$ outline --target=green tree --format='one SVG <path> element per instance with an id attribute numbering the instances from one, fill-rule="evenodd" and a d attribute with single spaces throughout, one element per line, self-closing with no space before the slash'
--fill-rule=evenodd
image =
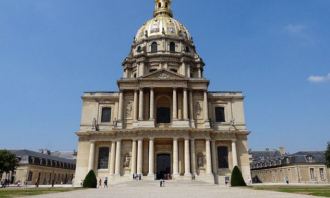
<path id="1" fill-rule="evenodd" d="M 237 166 L 235 166 L 232 172 L 231 179 L 231 185 L 232 187 L 241 186 L 246 186 L 246 184 L 243 178 L 242 174 L 240 170 Z"/>
<path id="2" fill-rule="evenodd" d="M 330 142 L 328 142 L 327 150 L 325 154 L 327 167 L 330 168 Z"/>
<path id="3" fill-rule="evenodd" d="M 2 175 L 4 173 L 9 173 L 10 171 L 14 171 L 18 165 L 18 161 L 15 154 L 13 154 L 6 150 L 0 150 L 0 175 Z"/>
<path id="4" fill-rule="evenodd" d="M 85 178 L 83 182 L 83 188 L 97 188 L 97 179 L 95 174 L 93 170 L 90 170 L 86 177 Z"/>

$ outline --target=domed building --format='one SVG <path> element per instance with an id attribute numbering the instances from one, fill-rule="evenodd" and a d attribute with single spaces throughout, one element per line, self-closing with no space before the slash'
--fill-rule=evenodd
<path id="1" fill-rule="evenodd" d="M 75 134 L 79 137 L 75 185 L 79 186 L 81 182 L 90 170 L 94 170 L 97 177 L 103 180 L 107 177 L 111 184 L 131 181 L 134 176 L 139 176 L 144 180 L 156 180 L 160 179 L 177 180 L 197 180 L 210 183 L 223 184 L 229 179 L 233 166 L 238 166 L 242 171 L 245 180 L 250 180 L 250 169 L 247 138 L 249 132 L 246 128 L 243 103 L 244 97 L 241 92 L 212 92 L 208 91 L 209 82 L 203 74 L 205 64 L 197 52 L 190 33 L 185 26 L 173 18 L 171 7 L 171 0 L 155 0 L 154 17 L 148 21 L 138 30 L 128 56 L 123 62 L 123 76 L 118 82 L 119 92 L 87 92 L 82 96 L 83 103 L 80 130 Z"/>

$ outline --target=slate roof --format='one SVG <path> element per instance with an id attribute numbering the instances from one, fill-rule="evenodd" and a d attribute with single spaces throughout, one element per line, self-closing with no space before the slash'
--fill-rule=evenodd
<path id="1" fill-rule="evenodd" d="M 28 164 L 28 160 L 30 156 L 31 157 L 43 159 L 49 160 L 56 161 L 64 163 L 72 164 L 76 164 L 75 160 L 68 159 L 54 156 L 41 153 L 33 151 L 27 150 L 10 150 L 10 152 L 14 154 L 19 158 L 20 158 L 20 163 L 23 164 Z"/>
<path id="2" fill-rule="evenodd" d="M 287 154 L 281 155 L 280 151 L 253 151 L 250 153 L 252 156 L 251 169 L 263 169 L 277 167 L 281 166 L 285 166 L 301 164 L 325 164 L 326 162 L 325 156 L 325 152 L 321 151 L 302 151 L 292 154 Z"/>

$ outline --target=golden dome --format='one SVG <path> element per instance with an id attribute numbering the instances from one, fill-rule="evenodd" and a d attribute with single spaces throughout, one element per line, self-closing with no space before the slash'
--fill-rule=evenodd
<path id="1" fill-rule="evenodd" d="M 191 40 L 191 37 L 188 31 L 184 26 L 183 24 L 173 18 L 172 17 L 171 4 L 171 0 L 155 0 L 156 4 L 155 5 L 154 18 L 151 19 L 144 24 L 138 31 L 135 38 L 135 41 L 139 42 L 140 41 L 147 38 L 157 36 L 170 36 L 175 37 L 182 38 L 186 40 Z"/>

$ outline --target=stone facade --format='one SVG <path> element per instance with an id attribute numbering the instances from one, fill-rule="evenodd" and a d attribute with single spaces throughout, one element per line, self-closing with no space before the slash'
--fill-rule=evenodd
<path id="1" fill-rule="evenodd" d="M 290 183 L 320 183 L 318 184 L 327 183 L 330 181 L 328 175 L 330 174 L 328 169 L 325 164 L 325 157 L 324 152 L 299 152 L 292 154 L 281 154 L 277 151 L 267 151 L 263 152 L 252 152 L 253 160 L 251 164 L 251 171 L 253 182 L 258 183 L 286 183 L 287 181 Z"/>
<path id="2" fill-rule="evenodd" d="M 13 173 L 3 174 L 2 179 L 8 179 L 12 183 L 19 183 L 23 184 L 34 185 L 38 182 L 40 185 L 59 184 L 71 184 L 74 177 L 75 169 L 75 161 L 73 160 L 62 158 L 27 150 L 14 150 L 9 152 L 11 152 L 15 154 L 19 161 L 19 165 Z"/>
<path id="3" fill-rule="evenodd" d="M 142 175 L 144 179 L 157 179 L 162 178 L 178 180 L 190 180 L 194 179 L 214 183 L 224 184 L 225 177 L 229 176 L 233 167 L 237 165 L 241 168 L 245 179 L 250 180 L 250 169 L 247 138 L 249 133 L 246 127 L 244 115 L 244 95 L 240 92 L 214 92 L 208 91 L 209 81 L 205 78 L 203 73 L 205 64 L 197 53 L 192 39 L 187 29 L 179 22 L 172 18 L 171 0 L 156 0 L 154 17 L 140 28 L 133 42 L 129 56 L 123 62 L 123 76 L 118 82 L 119 92 L 88 92 L 83 95 L 81 126 L 77 134 L 79 138 L 76 175 L 77 187 L 85 177 L 89 170 L 94 170 L 98 178 L 109 178 L 112 183 L 124 182 L 131 180 L 133 174 Z"/>

